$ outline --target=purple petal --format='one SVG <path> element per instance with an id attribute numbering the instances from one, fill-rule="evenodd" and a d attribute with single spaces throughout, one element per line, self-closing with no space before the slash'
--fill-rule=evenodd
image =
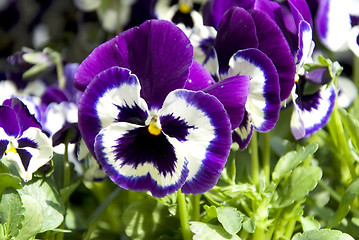
<path id="1" fill-rule="evenodd" d="M 253 133 L 253 127 L 249 114 L 246 112 L 245 112 L 243 120 L 239 126 L 239 127 L 234 130 L 232 135 L 233 141 L 238 143 L 239 144 L 239 148 L 242 150 L 248 147 L 251 137 Z"/>
<path id="2" fill-rule="evenodd" d="M 294 59 L 287 42 L 283 34 L 278 26 L 268 15 L 261 11 L 257 10 L 253 10 L 251 14 L 256 26 L 257 31 L 257 35 L 259 43 L 259 49 L 264 53 L 271 59 L 277 70 L 279 76 L 280 90 L 280 99 L 283 100 L 287 98 L 290 94 L 293 86 L 294 85 L 295 67 Z"/>
<path id="3" fill-rule="evenodd" d="M 269 58 L 258 49 L 245 49 L 237 52 L 231 59 L 229 64 L 230 66 L 229 75 L 248 75 L 250 78 L 250 87 L 246 105 L 246 110 L 250 115 L 252 123 L 257 130 L 263 132 L 271 130 L 275 125 L 279 117 L 280 105 L 280 101 L 279 94 L 280 90 L 277 71 Z"/>
<path id="4" fill-rule="evenodd" d="M 222 17 L 228 9 L 235 6 L 243 8 L 247 10 L 251 10 L 252 9 L 254 5 L 254 1 L 252 0 L 209 0 L 203 7 L 203 11 L 202 9 L 203 14 L 204 24 L 208 26 L 211 26 L 217 29 L 219 25 L 222 18 Z"/>
<path id="5" fill-rule="evenodd" d="M 41 102 L 46 106 L 53 102 L 58 103 L 62 102 L 67 101 L 69 100 L 63 91 L 57 87 L 47 87 L 46 91 L 41 98 Z"/>
<path id="6" fill-rule="evenodd" d="M 9 141 L 4 139 L 1 139 L 4 137 L 0 136 L 0 159 L 2 158 L 6 150 L 9 143 Z M 1 132 L 1 128 L 0 130 Z"/>
<path id="7" fill-rule="evenodd" d="M 28 109 L 26 105 L 18 99 L 16 98 L 12 98 L 4 101 L 3 105 L 5 105 L 11 107 L 15 112 L 17 116 L 17 120 L 20 127 L 20 133 L 22 133 L 31 127 L 40 128 L 41 130 L 41 125 L 37 120 L 34 115 L 31 114 Z"/>
<path id="8" fill-rule="evenodd" d="M 231 128 L 228 116 L 223 106 L 214 96 L 201 92 L 196 92 L 185 90 L 176 90 L 168 95 L 160 112 L 160 116 L 172 116 L 172 120 L 177 119 L 171 126 L 178 125 L 178 120 L 185 121 L 187 127 L 176 134 L 171 134 L 172 137 L 181 142 L 181 148 L 185 157 L 188 161 L 189 174 L 185 183 L 182 188 L 182 192 L 195 194 L 204 192 L 209 190 L 217 183 L 225 164 L 229 153 L 231 142 Z M 165 134 L 166 129 L 164 125 L 163 130 Z"/>
<path id="9" fill-rule="evenodd" d="M 3 130 L 4 128 L 5 133 L 9 136 L 17 137 L 21 132 L 20 133 L 20 128 L 17 116 L 14 110 L 11 108 L 7 106 L 0 106 L 0 126 Z"/>
<path id="10" fill-rule="evenodd" d="M 314 47 L 314 43 L 312 40 L 312 31 L 311 27 L 309 23 L 305 21 L 301 21 L 299 25 L 299 29 L 298 40 L 299 41 L 298 46 L 298 50 L 296 56 L 296 64 L 300 69 L 304 64 L 304 63 L 308 62 L 308 59 L 311 59 L 312 54 Z M 297 71 L 298 73 L 298 68 Z"/>
<path id="11" fill-rule="evenodd" d="M 75 84 L 78 88 L 83 90 L 94 77 L 102 71 L 112 66 L 117 66 L 127 68 L 138 77 L 142 87 L 141 93 L 141 97 L 144 98 L 151 108 L 160 108 L 165 98 L 170 91 L 183 87 L 189 75 L 189 69 L 192 63 L 193 53 L 193 49 L 189 40 L 180 28 L 167 21 L 161 20 L 149 20 L 138 27 L 130 29 L 120 34 L 113 39 L 101 45 L 90 54 L 79 67 L 78 71 L 75 76 Z"/>
<path id="12" fill-rule="evenodd" d="M 208 71 L 215 81 L 217 82 L 220 80 L 219 69 L 219 64 L 217 54 L 215 48 L 212 46 L 209 50 L 208 54 L 204 62 L 203 63 L 204 68 Z"/>
<path id="13" fill-rule="evenodd" d="M 298 92 L 299 97 L 295 100 L 294 115 L 291 121 L 291 128 L 293 136 L 297 139 L 309 136 L 320 129 L 326 125 L 333 110 L 335 102 L 335 89 L 333 83 L 332 85 L 323 87 L 313 95 L 300 96 Z"/>
<path id="14" fill-rule="evenodd" d="M 94 154 L 94 144 L 95 138 L 102 128 L 104 128 L 115 122 L 126 122 L 143 125 L 146 120 L 148 115 L 147 110 L 147 106 L 143 99 L 140 98 L 140 87 L 139 82 L 136 76 L 130 73 L 128 69 L 113 67 L 98 74 L 87 88 L 82 97 L 79 107 L 79 128 L 84 139 L 91 153 Z"/>
<path id="15" fill-rule="evenodd" d="M 329 50 L 333 51 L 337 51 L 344 47 L 344 45 L 347 41 L 350 29 L 351 29 L 350 17 L 349 14 L 345 8 L 347 4 L 343 4 L 341 1 L 335 0 L 320 0 L 318 11 L 315 18 L 315 25 L 317 34 L 320 40 Z"/>
<path id="16" fill-rule="evenodd" d="M 329 72 L 328 67 L 321 67 L 319 68 L 318 68 L 306 73 L 305 75 L 305 79 L 308 81 L 317 85 L 321 85 L 328 84 L 331 80 L 332 79 Z"/>
<path id="17" fill-rule="evenodd" d="M 97 159 L 110 179 L 123 188 L 137 191 L 148 190 L 156 197 L 164 197 L 165 195 L 170 194 L 179 189 L 183 184 L 188 174 L 187 163 L 183 155 L 164 134 L 156 135 L 151 135 L 146 127 L 139 127 L 133 124 L 120 122 L 112 124 L 104 129 L 96 136 L 95 149 Z"/>
<path id="18" fill-rule="evenodd" d="M 214 47 L 217 53 L 219 64 L 219 73 L 222 74 L 226 73 L 228 70 L 228 63 L 231 56 L 239 50 L 249 48 L 258 48 L 258 40 L 256 34 L 256 27 L 254 22 L 251 16 L 244 8 L 234 7 L 229 10 L 226 13 L 223 17 L 219 26 L 217 36 L 214 43 Z"/>
<path id="19" fill-rule="evenodd" d="M 201 90 L 214 84 L 215 82 L 211 75 L 202 65 L 195 61 L 194 61 L 190 69 L 190 73 L 188 78 L 184 87 L 186 89 L 195 91 L 200 90 Z"/>
<path id="20" fill-rule="evenodd" d="M 310 10 L 308 5 L 306 1 L 304 0 L 288 0 L 289 5 L 294 18 L 294 20 L 297 27 L 302 20 L 303 20 L 309 23 L 312 28 L 313 25 L 312 18 Z"/>
<path id="21" fill-rule="evenodd" d="M 250 87 L 250 80 L 249 76 L 245 75 L 241 75 L 239 76 L 234 76 L 223 80 L 211 86 L 204 90 L 204 92 L 208 93 L 216 97 L 223 105 L 229 116 L 231 123 L 231 129 L 233 130 L 239 126 L 243 119 L 245 108 L 245 106 Z"/>

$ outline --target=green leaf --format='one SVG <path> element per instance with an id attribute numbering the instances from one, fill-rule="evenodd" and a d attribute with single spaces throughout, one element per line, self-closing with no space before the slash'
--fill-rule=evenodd
<path id="1" fill-rule="evenodd" d="M 199 222 L 190 222 L 190 229 L 195 235 L 193 236 L 193 240 L 214 240 L 212 239 L 221 240 L 240 240 L 240 238 L 236 235 L 232 235 L 230 234 L 221 227 L 223 226 L 218 226 L 210 224 Z"/>
<path id="2" fill-rule="evenodd" d="M 338 226 L 341 221 L 345 218 L 349 211 L 352 203 L 359 194 L 359 178 L 355 178 L 357 179 L 353 180 L 345 191 L 343 196 L 339 204 L 339 206 L 337 210 L 334 214 L 332 218 L 330 218 L 329 225 L 329 226 L 334 227 Z"/>
<path id="3" fill-rule="evenodd" d="M 10 172 L 4 163 L 0 161 L 0 173 L 10 173 Z"/>
<path id="4" fill-rule="evenodd" d="M 320 167 L 314 166 L 307 166 L 305 167 L 297 167 L 293 172 L 288 180 L 287 184 L 282 188 L 284 189 L 279 189 L 278 193 L 279 195 L 278 200 L 278 204 L 274 204 L 275 207 L 280 208 L 286 207 L 297 201 L 299 201 L 305 198 L 309 191 L 313 190 L 322 176 L 322 171 Z"/>
<path id="5" fill-rule="evenodd" d="M 351 139 L 353 144 L 357 151 L 359 151 L 359 121 L 352 115 L 348 113 L 347 112 L 345 109 L 338 109 L 339 112 L 344 126 L 348 133 Z"/>
<path id="6" fill-rule="evenodd" d="M 281 157 L 276 165 L 272 175 L 273 179 L 273 181 L 277 182 L 283 177 L 287 174 L 289 173 L 301 163 L 316 152 L 318 148 L 318 144 L 310 144 L 305 147 L 300 149 L 297 151 L 292 151 Z"/>
<path id="7" fill-rule="evenodd" d="M 65 210 L 64 205 L 58 193 L 47 181 L 43 181 L 42 179 L 37 179 L 39 180 L 34 180 L 29 182 L 24 185 L 22 189 L 18 190 L 23 199 L 23 195 L 27 195 L 37 200 L 42 208 L 42 212 L 43 218 L 47 220 L 43 222 L 41 228 L 40 233 L 57 228 L 62 222 L 64 217 Z"/>
<path id="8" fill-rule="evenodd" d="M 337 230 L 323 229 L 319 230 L 313 230 L 305 232 L 301 234 L 299 233 L 295 235 L 292 239 L 293 240 L 324 240 L 322 239 L 329 240 L 355 240 L 350 235 L 343 233 Z"/>
<path id="9" fill-rule="evenodd" d="M 0 173 L 0 197 L 5 189 L 9 187 L 13 188 L 18 189 L 22 187 L 21 184 L 21 179 L 18 177 L 9 173 Z"/>
<path id="10" fill-rule="evenodd" d="M 217 210 L 215 206 L 211 205 L 212 206 L 204 205 L 204 209 L 205 209 L 207 214 L 206 217 L 206 221 L 210 221 L 212 219 L 217 217 Z"/>
<path id="11" fill-rule="evenodd" d="M 237 208 L 229 207 L 219 207 L 221 208 L 217 208 L 217 216 L 218 220 L 226 231 L 231 234 L 236 234 L 241 229 L 243 220 L 243 214 L 236 209 Z"/>
<path id="12" fill-rule="evenodd" d="M 140 201 L 132 202 L 125 210 L 122 219 L 125 224 L 126 222 L 125 231 L 127 236 L 134 240 L 139 239 L 154 239 L 154 236 L 153 236 L 157 229 L 161 220 L 165 218 L 165 214 L 168 212 L 164 205 L 157 201 L 152 199 L 144 199 Z"/>
<path id="13" fill-rule="evenodd" d="M 80 184 L 81 182 L 79 181 L 77 181 L 71 184 L 72 185 L 67 186 L 64 188 L 60 189 L 60 192 L 61 198 L 63 202 L 67 202 L 72 193 L 75 191 Z"/>
<path id="14" fill-rule="evenodd" d="M 255 220 L 252 216 L 252 218 L 245 217 L 243 223 L 243 230 L 244 230 L 248 233 L 254 233 L 255 231 Z"/>
<path id="15" fill-rule="evenodd" d="M 23 217 L 23 211 L 24 211 L 22 203 L 19 195 L 16 191 L 16 190 L 12 188 L 7 188 L 3 193 L 0 203 L 1 208 L 0 211 L 0 224 L 2 224 L 5 230 L 5 234 L 8 238 L 9 240 L 11 237 L 15 237 L 18 235 L 19 231 L 21 228 L 21 224 Z"/>
<path id="16" fill-rule="evenodd" d="M 26 195 L 22 195 L 21 197 L 25 211 L 24 212 L 24 218 L 22 222 L 22 227 L 17 237 L 15 238 L 18 240 L 27 240 L 35 236 L 36 234 L 40 232 L 43 221 L 42 208 L 39 202 L 35 199 L 30 196 Z"/>
<path id="17" fill-rule="evenodd" d="M 300 220 L 304 232 L 312 230 L 319 230 L 321 226 L 319 222 L 312 216 L 308 216 L 306 217 L 301 217 Z"/>

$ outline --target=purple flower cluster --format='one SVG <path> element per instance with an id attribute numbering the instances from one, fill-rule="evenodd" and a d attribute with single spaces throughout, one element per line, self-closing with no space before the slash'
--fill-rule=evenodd
<path id="1" fill-rule="evenodd" d="M 245 149 L 250 142 L 253 131 L 268 132 L 275 127 L 282 108 L 292 106 L 291 130 L 295 139 L 304 138 L 321 129 L 327 122 L 334 106 L 336 93 L 327 68 L 318 68 L 310 72 L 305 71 L 304 64 L 313 62 L 312 55 L 315 45 L 312 39 L 313 22 L 310 8 L 305 0 L 288 0 L 281 3 L 269 0 L 209 0 L 200 8 L 195 9 L 195 5 L 186 5 L 181 1 L 166 12 L 162 5 L 155 5 L 151 11 L 158 19 L 147 20 L 138 26 L 130 28 L 95 48 L 81 64 L 70 64 L 65 67 L 66 85 L 49 86 L 33 100 L 39 113 L 35 118 L 20 100 L 22 96 L 14 90 L 10 97 L 18 97 L 5 101 L 0 108 L 0 147 L 2 159 L 12 159 L 24 179 L 31 180 L 31 174 L 52 157 L 52 141 L 54 146 L 64 142 L 67 138 L 69 129 L 74 129 L 78 134 L 70 140 L 78 143 L 80 135 L 89 151 L 112 181 L 124 189 L 150 191 L 154 197 L 163 197 L 180 189 L 185 193 L 196 194 L 206 192 L 216 185 L 225 165 L 233 142 L 238 143 L 241 149 Z M 331 35 L 330 28 L 320 24 L 319 33 L 324 42 Z M 317 19 L 323 19 L 323 9 L 333 3 L 328 0 L 326 5 L 320 4 Z M 314 85 L 316 90 L 307 91 Z"/>

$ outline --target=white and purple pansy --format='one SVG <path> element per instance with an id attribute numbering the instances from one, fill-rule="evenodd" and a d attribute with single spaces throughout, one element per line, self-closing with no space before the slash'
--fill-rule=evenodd
<path id="1" fill-rule="evenodd" d="M 94 156 L 110 179 L 121 187 L 130 190 L 147 190 L 157 197 L 163 197 L 179 189 L 186 193 L 202 193 L 209 190 L 217 183 L 226 162 L 231 144 L 231 121 L 224 105 L 213 95 L 218 94 L 224 96 L 224 93 L 213 90 L 214 94 L 183 89 L 189 75 L 193 54 L 193 49 L 189 40 L 181 30 L 172 23 L 164 20 L 149 20 L 139 26 L 128 30 L 96 48 L 80 65 L 75 77 L 75 85 L 84 91 L 79 107 L 79 127 L 84 140 L 93 156 Z"/>
<path id="2" fill-rule="evenodd" d="M 303 75 L 293 89 L 292 98 L 293 96 L 293 111 L 290 124 L 291 126 L 291 131 L 295 139 L 300 139 L 311 135 L 319 130 L 325 126 L 329 120 L 331 114 L 334 108 L 335 103 L 336 95 L 334 84 L 326 85 L 322 86 L 318 85 L 313 85 Z M 309 88 L 311 86 L 315 86 L 319 89 L 309 94 L 305 94 L 305 88 Z"/>
<path id="3" fill-rule="evenodd" d="M 296 71 L 295 84 L 293 88 L 291 96 L 293 105 L 293 110 L 290 124 L 292 133 L 295 139 L 300 139 L 309 136 L 323 127 L 328 121 L 334 107 L 335 99 L 335 90 L 334 85 L 327 86 L 331 79 L 327 67 L 318 68 L 309 72 L 305 71 L 304 64 L 313 62 L 312 55 L 315 45 L 312 39 L 312 20 L 310 10 L 305 0 L 289 0 L 287 3 L 267 5 L 272 7 L 271 8 L 276 14 L 275 18 L 282 29 L 290 45 L 296 65 Z M 265 1 L 261 1 L 263 8 Z M 273 9 L 282 9 L 276 11 Z"/>
<path id="4" fill-rule="evenodd" d="M 0 151 L 1 161 L 6 161 L 12 163 L 16 168 L 20 176 L 24 181 L 28 181 L 32 179 L 32 174 L 45 164 L 52 158 L 53 154 L 52 141 L 41 131 L 41 126 L 34 116 L 30 114 L 26 106 L 17 98 L 12 98 L 4 101 L 3 105 L 0 106 Z"/>
<path id="5" fill-rule="evenodd" d="M 259 10 L 253 9 L 255 3 L 240 1 L 208 1 L 207 6 L 217 7 L 208 12 L 207 21 L 218 30 L 214 39 L 212 35 L 207 39 L 200 41 L 196 40 L 198 51 L 202 51 L 206 57 L 202 65 L 208 70 L 216 81 L 220 82 L 232 77 L 241 77 L 242 81 L 246 80 L 245 76 L 249 78 L 250 84 L 249 92 L 245 106 L 245 111 L 240 125 L 233 133 L 233 138 L 239 145 L 242 149 L 247 147 L 252 135 L 253 129 L 262 132 L 266 132 L 272 129 L 278 120 L 280 108 L 280 101 L 286 99 L 290 94 L 294 83 L 295 67 L 294 60 L 287 42 L 283 34 L 277 24 L 264 12 Z M 189 39 L 196 38 L 196 32 L 207 32 L 203 31 L 194 30 Z M 218 22 L 219 15 L 225 13 Z M 246 8 L 238 7 L 237 5 L 245 7 Z"/>

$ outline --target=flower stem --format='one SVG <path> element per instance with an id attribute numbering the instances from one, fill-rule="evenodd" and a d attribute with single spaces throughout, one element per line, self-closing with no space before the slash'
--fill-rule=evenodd
<path id="1" fill-rule="evenodd" d="M 253 134 L 251 140 L 251 154 L 252 172 L 252 176 L 254 185 L 258 188 L 259 188 L 259 167 L 258 152 L 257 133 L 254 129 L 253 132 Z"/>
<path id="2" fill-rule="evenodd" d="M 265 176 L 266 183 L 267 185 L 270 181 L 270 132 L 268 132 L 263 134 L 263 155 L 263 168 Z"/>
<path id="3" fill-rule="evenodd" d="M 347 142 L 344 131 L 343 126 L 340 115 L 338 111 L 338 107 L 336 102 L 332 115 L 338 138 L 338 149 L 342 149 L 344 157 L 344 158 L 349 169 L 351 175 L 351 179 L 354 179 L 356 176 L 353 158 L 351 154 L 350 149 Z"/>
<path id="4" fill-rule="evenodd" d="M 120 188 L 116 188 L 100 205 L 90 217 L 89 216 L 88 223 L 89 228 L 88 230 L 83 238 L 85 240 L 90 239 L 92 233 L 95 229 L 98 221 L 103 212 L 104 212 L 110 203 L 118 196 L 122 189 Z"/>
<path id="5" fill-rule="evenodd" d="M 359 56 L 358 58 L 355 54 L 353 57 L 353 71 L 352 75 L 353 81 L 357 88 L 359 88 Z"/>
<path id="6" fill-rule="evenodd" d="M 192 238 L 192 234 L 189 227 L 188 220 L 188 212 L 185 196 L 181 191 L 180 188 L 177 192 L 177 194 L 179 213 L 180 220 L 182 235 L 184 240 L 189 240 Z"/>
<path id="7" fill-rule="evenodd" d="M 193 196 L 193 220 L 196 221 L 200 221 L 200 201 L 202 194 L 198 194 Z"/>
<path id="8" fill-rule="evenodd" d="M 64 144 L 65 145 L 64 156 L 63 154 L 64 162 L 64 188 L 70 185 L 71 179 L 71 170 L 69 161 L 68 156 L 68 150 L 69 140 L 67 136 L 66 136 Z"/>

